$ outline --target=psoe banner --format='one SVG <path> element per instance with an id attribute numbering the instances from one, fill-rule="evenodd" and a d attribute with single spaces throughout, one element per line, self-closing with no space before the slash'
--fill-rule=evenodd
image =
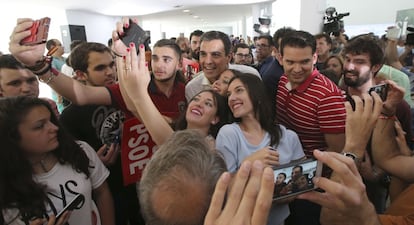
<path id="1" fill-rule="evenodd" d="M 128 120 L 124 122 L 123 129 L 123 135 L 121 145 L 121 156 L 123 176 L 124 185 L 126 185 L 138 182 L 141 178 L 143 170 L 151 158 L 157 147 L 150 136 L 144 124 L 137 119 L 133 118 Z"/>

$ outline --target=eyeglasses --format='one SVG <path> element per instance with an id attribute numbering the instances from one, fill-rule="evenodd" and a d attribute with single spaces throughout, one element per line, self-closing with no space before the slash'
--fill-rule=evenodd
<path id="1" fill-rule="evenodd" d="M 237 53 L 236 56 L 240 58 L 251 58 L 253 57 L 249 54 L 247 54 Z"/>
<path id="2" fill-rule="evenodd" d="M 271 45 L 260 44 L 256 44 L 255 47 L 258 48 L 266 48 L 270 46 Z"/>

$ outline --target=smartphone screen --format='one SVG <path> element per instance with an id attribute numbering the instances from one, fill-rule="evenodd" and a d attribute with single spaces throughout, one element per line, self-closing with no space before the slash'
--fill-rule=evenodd
<path id="1" fill-rule="evenodd" d="M 322 164 L 318 161 L 313 159 L 309 159 L 301 162 L 292 163 L 275 168 L 274 167 L 275 187 L 273 197 L 274 201 L 298 195 L 305 192 L 313 190 L 317 188 L 312 182 L 312 178 L 321 176 L 322 168 Z"/>
<path id="2" fill-rule="evenodd" d="M 84 203 L 85 199 L 83 195 L 82 194 L 78 194 L 59 212 L 56 216 L 56 222 L 61 217 L 63 213 L 69 210 L 74 210 L 80 208 L 83 203 Z"/>
<path id="3" fill-rule="evenodd" d="M 376 85 L 370 88 L 369 90 L 369 94 L 373 91 L 374 91 L 380 96 L 382 101 L 385 101 L 387 97 L 388 93 L 388 84 L 379 84 L 381 85 Z"/>
<path id="4" fill-rule="evenodd" d="M 131 20 L 129 22 L 129 27 L 125 30 L 125 34 L 121 39 L 126 46 L 130 46 L 129 45 L 131 42 L 135 44 L 137 52 L 138 55 L 139 46 L 146 43 L 150 37 L 149 36 L 142 28 Z"/>

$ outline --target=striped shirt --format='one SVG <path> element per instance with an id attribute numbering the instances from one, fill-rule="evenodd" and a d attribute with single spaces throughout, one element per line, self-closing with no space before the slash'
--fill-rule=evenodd
<path id="1" fill-rule="evenodd" d="M 302 143 L 305 153 L 308 157 L 312 157 L 312 153 L 314 149 L 324 150 L 328 147 L 324 137 L 325 132 L 333 134 L 345 132 L 345 121 L 346 115 L 344 105 L 344 98 L 339 88 L 331 81 L 326 77 L 322 75 L 315 69 L 310 76 L 300 85 L 296 89 L 292 89 L 286 74 L 281 77 L 276 98 L 277 102 L 277 118 L 278 122 L 286 127 L 295 131 L 298 135 Z"/>

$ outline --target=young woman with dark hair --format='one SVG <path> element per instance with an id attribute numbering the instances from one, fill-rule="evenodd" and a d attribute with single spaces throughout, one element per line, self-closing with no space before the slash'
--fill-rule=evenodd
<path id="1" fill-rule="evenodd" d="M 258 159 L 266 166 L 270 166 L 274 167 L 294 161 L 298 161 L 305 158 L 303 150 L 297 134 L 281 125 L 274 123 L 269 100 L 266 94 L 263 82 L 256 75 L 246 74 L 235 71 L 234 76 L 229 82 L 228 91 L 228 105 L 236 122 L 225 125 L 219 130 L 216 141 L 216 149 L 222 153 L 226 162 L 229 172 L 233 173 L 237 172 L 242 162 L 247 160 L 253 162 Z M 282 224 L 289 214 L 289 209 L 286 203 L 273 206 L 269 217 L 268 224 L 273 224 L 277 225 Z"/>
<path id="2" fill-rule="evenodd" d="M 28 224 L 32 225 L 42 224 L 48 220 L 48 224 L 55 224 L 54 216 L 59 212 L 78 194 L 83 195 L 84 200 L 70 213 L 66 213 L 56 224 L 104 224 L 114 224 L 113 215 L 113 204 L 109 189 L 105 181 L 109 173 L 90 146 L 83 142 L 76 142 L 62 129 L 48 102 L 37 98 L 27 97 L 14 97 L 0 99 L 0 140 L 2 144 L 0 152 L 0 207 L 1 211 L 0 224 Z"/>

